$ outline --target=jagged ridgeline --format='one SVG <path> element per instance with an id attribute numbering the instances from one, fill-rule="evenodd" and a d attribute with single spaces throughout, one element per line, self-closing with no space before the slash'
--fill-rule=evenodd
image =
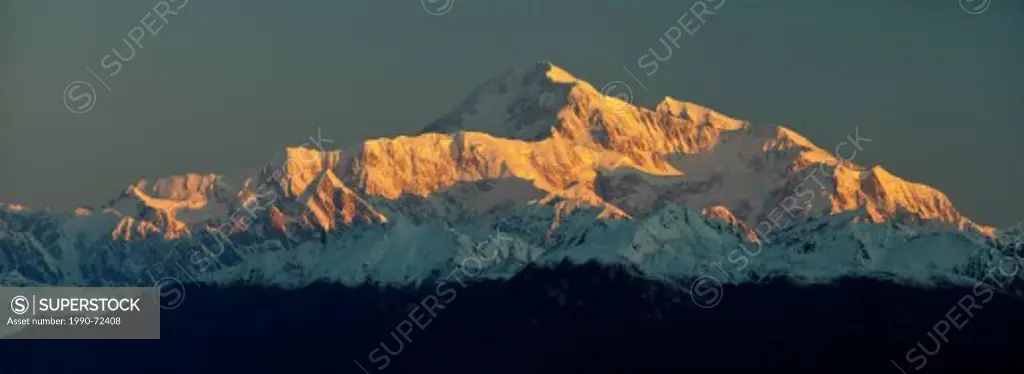
<path id="1" fill-rule="evenodd" d="M 879 277 L 921 285 L 976 282 L 1001 264 L 1019 264 L 1020 230 L 998 230 L 963 217 L 941 191 L 896 177 L 880 166 L 858 166 L 856 152 L 870 152 L 872 128 L 852 128 L 845 144 L 823 148 L 785 127 L 744 122 L 695 104 L 668 98 L 649 109 L 600 94 L 592 85 L 545 61 L 513 69 L 482 84 L 453 110 L 423 128 L 420 134 L 371 140 L 337 149 L 324 142 L 286 148 L 283 158 L 249 171 L 210 175 L 189 174 L 137 181 L 100 207 L 64 212 L 37 211 L 14 205 L 0 205 L 0 283 L 7 285 L 147 285 L 166 275 L 202 283 L 272 285 L 293 288 L 319 282 L 359 285 L 416 285 L 483 258 L 494 259 L 480 264 L 478 279 L 507 279 L 532 266 L 594 262 L 628 267 L 644 277 L 659 280 L 692 279 L 712 271 L 739 284 L 782 276 L 803 283 L 828 283 L 844 277 Z"/>

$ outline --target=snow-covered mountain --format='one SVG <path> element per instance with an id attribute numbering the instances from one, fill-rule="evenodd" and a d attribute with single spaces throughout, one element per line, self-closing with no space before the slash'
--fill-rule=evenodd
<path id="1" fill-rule="evenodd" d="M 567 261 L 624 264 L 651 278 L 690 278 L 708 274 L 738 283 L 782 275 L 809 282 L 825 282 L 844 276 L 880 276 L 925 283 L 938 279 L 964 281 L 985 276 L 987 270 L 1020 250 L 1019 230 L 1002 232 L 964 218 L 940 190 L 898 178 L 879 166 L 857 166 L 851 157 L 835 155 L 785 127 L 747 123 L 698 105 L 667 98 L 651 110 L 602 95 L 588 83 L 545 61 L 511 70 L 484 83 L 455 108 L 414 135 L 369 140 L 343 150 L 302 146 L 286 148 L 283 162 L 266 165 L 253 174 L 188 174 L 136 182 L 101 207 L 56 214 L 0 204 L 0 284 L 150 284 L 164 276 L 212 282 L 247 281 L 295 287 L 321 280 L 346 283 L 407 284 L 442 278 L 457 269 L 485 278 L 510 277 L 528 266 L 547 266 Z M 872 140 L 853 128 L 845 152 L 862 151 Z"/>

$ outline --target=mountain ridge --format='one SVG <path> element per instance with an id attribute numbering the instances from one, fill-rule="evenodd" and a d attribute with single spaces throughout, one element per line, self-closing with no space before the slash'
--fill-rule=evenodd
<path id="1" fill-rule="evenodd" d="M 285 173 L 273 187 L 287 197 L 301 196 L 318 174 L 330 169 L 329 180 L 341 181 L 333 187 L 347 189 L 342 197 L 379 196 L 394 200 L 405 194 L 424 197 L 457 183 L 504 178 L 520 178 L 549 194 L 544 200 L 567 198 L 577 203 L 605 206 L 609 218 L 648 214 L 652 210 L 625 202 L 623 207 L 611 201 L 622 194 L 611 189 L 625 179 L 649 186 L 649 179 L 624 177 L 616 171 L 633 170 L 654 177 L 674 176 L 682 184 L 721 182 L 713 176 L 694 181 L 694 165 L 686 165 L 687 155 L 712 153 L 726 135 L 746 136 L 750 147 L 760 146 L 764 154 L 796 151 L 774 173 L 800 171 L 814 165 L 830 175 L 829 200 L 811 208 L 832 214 L 867 206 L 873 221 L 908 217 L 924 221 L 937 221 L 991 236 L 995 229 L 974 223 L 959 213 L 945 195 L 931 187 L 897 178 L 878 166 L 868 169 L 843 162 L 793 131 L 781 126 L 758 127 L 698 105 L 666 97 L 652 110 L 631 105 L 609 111 L 603 101 L 619 99 L 604 96 L 587 83 L 546 60 L 507 71 L 478 87 L 452 112 L 424 128 L 420 135 L 366 140 L 350 153 L 295 147 L 286 147 Z M 114 237 L 160 233 L 171 239 L 183 236 L 193 222 L 179 221 L 177 212 L 205 210 L 219 175 L 186 174 L 156 179 L 147 194 L 141 190 L 149 183 L 143 179 L 128 188 L 141 210 L 124 212 L 124 222 L 115 230 Z M 668 200 L 684 203 L 696 200 L 697 208 L 715 206 L 729 210 L 753 210 L 748 214 L 739 214 L 746 225 L 754 226 L 765 218 L 763 195 L 732 202 L 721 196 L 676 196 Z M 311 221 L 325 230 L 339 227 L 324 210 L 334 206 L 315 206 L 312 210 L 321 212 Z M 237 202 L 225 202 L 232 207 L 244 198 L 246 186 L 235 192 Z M 223 217 L 224 208 L 201 216 L 207 218 Z M 380 221 L 382 217 L 368 209 L 368 219 Z M 600 182 L 607 196 L 600 196 L 594 184 Z M 350 212 L 341 220 L 350 222 L 358 212 Z M 123 196 L 102 207 L 107 211 Z M 321 205 L 336 205 L 317 198 Z M 525 126 L 522 117 L 534 120 Z M 870 177 L 871 183 L 856 183 Z M 511 116 L 499 116 L 502 109 Z M 721 169 L 721 162 L 710 162 Z M 752 157 L 749 162 L 764 162 Z"/>
<path id="2" fill-rule="evenodd" d="M 458 258 L 478 253 L 481 230 L 508 226 L 522 246 L 503 249 L 511 262 L 497 266 L 495 272 L 506 275 L 526 264 L 557 259 L 630 261 L 651 274 L 695 274 L 698 259 L 728 262 L 737 247 L 774 248 L 769 272 L 797 273 L 792 255 L 824 267 L 882 269 L 911 260 L 879 260 L 894 256 L 925 232 L 941 232 L 953 243 L 932 251 L 947 256 L 921 262 L 954 273 L 975 257 L 957 238 L 970 238 L 968 248 L 998 250 L 988 244 L 998 233 L 963 216 L 940 190 L 896 177 L 880 166 L 864 167 L 831 153 L 788 128 L 740 121 L 705 107 L 667 97 L 653 108 L 640 107 L 601 94 L 589 83 L 546 61 L 509 70 L 477 87 L 457 108 L 424 127 L 419 134 L 367 140 L 346 149 L 298 146 L 286 148 L 283 163 L 266 165 L 253 175 L 186 174 L 135 182 L 99 210 L 81 209 L 69 216 L 39 216 L 9 209 L 2 227 L 44 227 L 70 238 L 46 242 L 29 238 L 38 228 L 4 234 L 0 242 L 26 256 L 46 258 L 49 244 L 65 250 L 123 242 L 161 249 L 208 245 L 211 230 L 264 254 L 277 267 L 297 247 L 308 259 L 326 255 L 313 248 L 375 248 L 366 251 L 342 251 L 329 257 L 350 274 L 320 268 L 330 276 L 353 280 L 374 277 L 399 282 L 426 277 Z M 405 248 L 396 253 L 390 238 L 403 230 L 434 237 L 437 243 L 419 245 L 407 232 Z M 856 129 L 841 146 L 856 153 L 871 141 Z M 233 271 L 208 273 L 212 280 L 243 276 Z M 929 278 L 925 268 L 912 267 L 914 277 Z M 369 264 L 386 265 L 387 270 L 358 269 Z M 807 231 L 807 227 L 829 227 L 826 232 Z M 805 253 L 805 248 L 834 247 Z M 304 261 L 299 268 L 320 267 Z M 862 235 L 885 237 L 886 243 Z M 591 241 L 594 235 L 604 238 L 599 244 Z"/>

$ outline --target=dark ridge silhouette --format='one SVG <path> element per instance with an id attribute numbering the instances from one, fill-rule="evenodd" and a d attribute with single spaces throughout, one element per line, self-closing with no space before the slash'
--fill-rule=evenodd
<path id="1" fill-rule="evenodd" d="M 781 280 L 724 287 L 720 305 L 706 309 L 698 308 L 681 288 L 690 284 L 671 284 L 639 279 L 626 269 L 588 265 L 528 270 L 508 281 L 452 282 L 409 289 L 348 288 L 331 284 L 316 284 L 296 291 L 247 286 L 189 287 L 180 308 L 164 311 L 161 341 L 2 341 L 4 373 L 106 373 L 127 371 L 149 373 L 364 373 L 404 373 L 633 373 L 660 372 L 901 373 L 891 360 L 907 372 L 1019 372 L 1024 366 L 1023 302 L 1006 295 L 996 295 L 973 313 L 961 330 L 954 327 L 933 356 L 923 355 L 928 363 L 919 371 L 913 369 L 922 362 L 908 362 L 907 352 L 920 344 L 933 352 L 936 346 L 927 334 L 972 289 L 968 287 L 913 288 L 879 280 L 846 279 L 830 285 L 798 286 Z M 425 327 L 416 326 L 410 313 Z"/>

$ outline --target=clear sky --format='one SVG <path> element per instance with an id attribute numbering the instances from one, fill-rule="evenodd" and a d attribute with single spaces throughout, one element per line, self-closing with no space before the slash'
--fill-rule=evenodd
<path id="1" fill-rule="evenodd" d="M 284 145 L 302 143 L 321 126 L 324 137 L 346 144 L 369 138 L 415 132 L 456 105 L 473 87 L 508 68 L 546 59 L 599 87 L 613 80 L 631 85 L 637 104 L 652 105 L 665 96 L 695 102 L 747 121 L 785 125 L 830 150 L 858 126 L 862 136 L 874 139 L 854 161 L 869 166 L 879 163 L 898 176 L 940 188 L 967 215 L 982 223 L 1005 226 L 1024 219 L 1022 154 L 1024 95 L 1024 2 L 1013 0 L 728 0 L 702 23 L 690 15 L 684 21 L 697 32 L 682 35 L 672 55 L 651 77 L 636 61 L 653 47 L 663 58 L 668 52 L 658 39 L 695 3 L 690 0 L 551 0 L 481 1 L 457 0 L 447 14 L 432 17 L 420 1 L 349 0 L 345 1 L 177 0 L 163 21 L 150 13 L 158 0 L 0 0 L 0 201 L 61 208 L 102 203 L 136 179 L 189 172 L 212 173 L 230 172 L 272 161 Z M 95 105 L 85 114 L 70 114 L 62 96 L 69 83 L 82 79 L 96 88 Z M 131 57 L 123 39 L 143 21 L 158 32 L 141 38 L 135 56 L 115 70 L 104 57 L 114 48 Z M 960 3 L 972 7 L 987 2 L 991 6 L 978 16 L 966 13 Z M 640 78 L 647 92 L 624 71 L 624 65 Z M 87 69 L 103 78 L 106 88 Z"/>

